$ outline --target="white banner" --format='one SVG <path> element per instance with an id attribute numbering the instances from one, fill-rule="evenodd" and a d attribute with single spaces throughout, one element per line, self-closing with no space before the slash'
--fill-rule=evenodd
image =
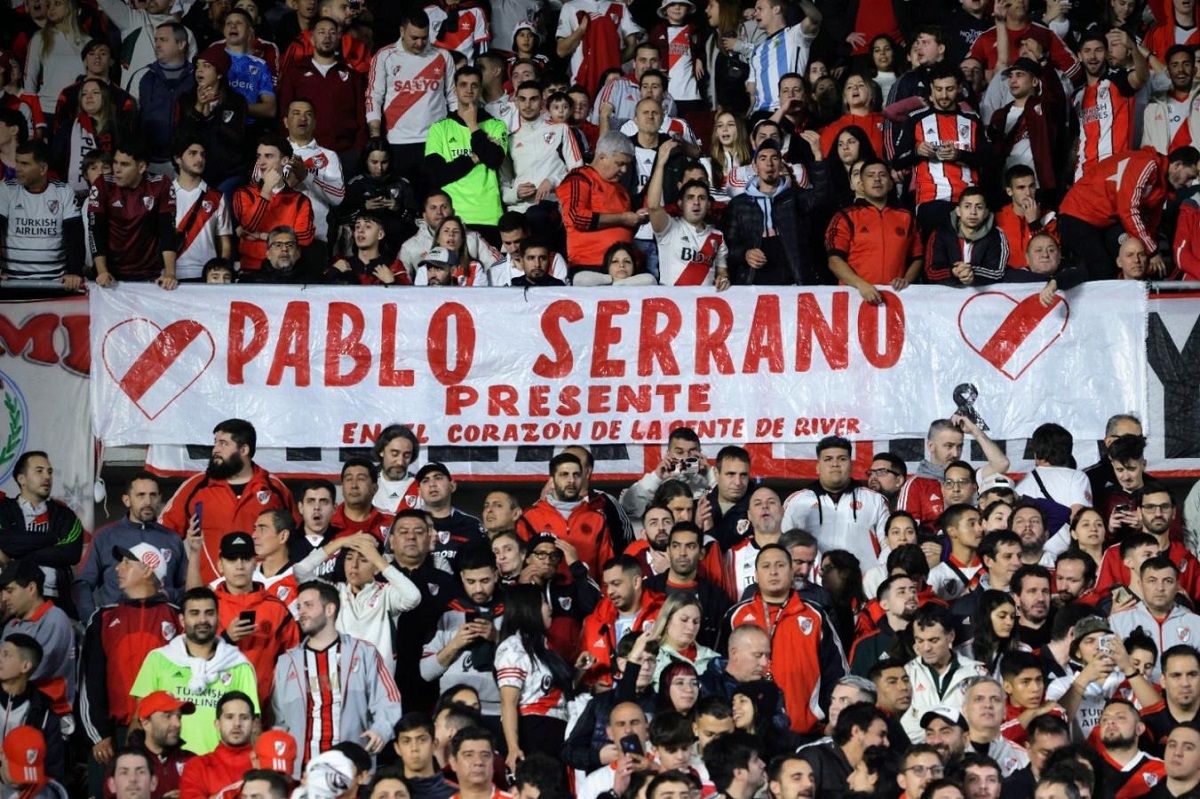
<path id="1" fill-rule="evenodd" d="M 94 453 L 88 409 L 88 375 L 90 367 L 87 300 L 82 296 L 63 299 L 0 302 L 0 435 L 0 489 L 11 497 L 19 492 L 13 473 L 16 460 L 27 450 L 46 451 L 54 468 L 53 495 L 72 508 L 89 530 L 92 526 L 94 503 Z"/>
<path id="2" fill-rule="evenodd" d="M 93 369 L 92 402 L 95 430 L 106 444 L 177 444 L 210 442 L 212 426 L 225 417 L 253 420 L 262 447 L 348 447 L 369 445 L 381 424 L 412 421 L 423 438 L 440 445 L 654 444 L 678 423 L 690 424 L 705 441 L 809 443 L 834 432 L 860 441 L 923 436 L 930 420 L 962 408 L 978 415 L 997 439 L 1024 438 L 1046 419 L 1062 424 L 1080 439 L 1099 439 L 1112 409 L 1142 413 L 1146 405 L 1146 290 L 1141 284 L 1112 282 L 1085 286 L 1043 309 L 1035 289 L 1009 285 L 976 290 L 913 286 L 874 307 L 861 302 L 856 291 L 832 288 L 731 291 L 720 295 L 701 289 L 487 291 L 258 287 L 251 294 L 229 287 L 184 286 L 168 296 L 154 286 L 128 284 L 91 294 Z"/>

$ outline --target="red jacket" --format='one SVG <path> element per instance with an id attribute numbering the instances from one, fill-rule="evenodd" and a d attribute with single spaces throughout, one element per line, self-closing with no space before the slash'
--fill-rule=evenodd
<path id="1" fill-rule="evenodd" d="M 364 521 L 354 521 L 346 517 L 344 503 L 339 503 L 335 509 L 330 522 L 330 527 L 341 530 L 333 540 L 362 532 L 369 533 L 382 543 L 387 539 L 394 516 L 380 511 L 372 506 L 370 515 Z"/>
<path id="2" fill-rule="evenodd" d="M 1069 215 L 1098 228 L 1106 228 L 1119 222 L 1126 232 L 1142 240 L 1148 254 L 1152 255 L 1158 251 L 1157 233 L 1163 208 L 1169 193 L 1167 178 L 1168 159 L 1151 148 L 1117 153 L 1102 160 L 1084 174 L 1067 193 L 1059 209 L 1060 215 Z"/>
<path id="3" fill-rule="evenodd" d="M 1178 584 L 1181 591 L 1194 600 L 1200 597 L 1200 561 L 1181 542 L 1172 540 L 1166 554 L 1179 569 Z M 1116 585 L 1129 585 L 1130 571 L 1122 561 L 1119 544 L 1114 544 L 1106 549 L 1102 558 L 1096 588 L 1098 592 Z"/>
<path id="4" fill-rule="evenodd" d="M 596 227 L 600 214 L 616 214 L 631 211 L 631 200 L 627 191 L 621 184 L 607 181 L 591 166 L 584 166 L 571 171 L 556 190 L 562 209 L 563 220 L 567 233 L 567 257 L 569 266 L 600 266 L 603 262 L 604 254 L 611 245 L 619 242 L 630 243 L 634 233 L 628 228 L 619 226 L 602 229 Z M 594 25 L 589 22 L 589 36 Z"/>
<path id="5" fill-rule="evenodd" d="M 252 233 L 267 234 L 276 227 L 283 225 L 292 227 L 296 232 L 299 245 L 303 247 L 311 245 L 316 236 L 315 223 L 311 201 L 303 193 L 290 189 L 278 189 L 267 202 L 262 199 L 259 185 L 242 186 L 235 192 L 233 200 L 233 219 L 235 226 L 239 226 Z M 238 256 L 243 270 L 258 270 L 266 259 L 267 243 L 265 239 L 251 239 L 247 237 L 239 237 Z"/>
<path id="6" fill-rule="evenodd" d="M 615 556 L 611 541 L 611 533 L 608 529 L 603 495 L 596 494 L 576 505 L 569 517 L 564 518 L 545 497 L 525 510 L 517 522 L 517 531 L 526 541 L 538 534 L 548 533 L 565 540 L 577 549 L 579 560 L 587 566 L 592 579 L 599 581 L 604 563 Z"/>
<path id="7" fill-rule="evenodd" d="M 1031 224 L 1022 216 L 1015 213 L 1010 203 L 994 213 L 995 225 L 1006 237 L 1009 247 L 1008 267 L 1024 269 L 1028 266 L 1026 248 L 1034 235 L 1045 233 L 1051 236 L 1058 242 L 1057 218 L 1053 211 L 1047 211 Z"/>
<path id="8" fill-rule="evenodd" d="M 255 616 L 255 632 L 235 644 L 255 668 L 260 706 L 267 709 L 271 703 L 271 691 L 277 659 L 289 649 L 298 645 L 300 641 L 299 628 L 285 604 L 272 593 L 268 593 L 261 584 L 255 583 L 252 591 L 246 594 L 231 594 L 223 580 L 215 589 L 218 597 L 219 634 L 223 634 L 238 618 L 242 612 L 253 612 Z"/>
<path id="9" fill-rule="evenodd" d="M 612 667 L 615 661 L 615 653 L 618 642 L 615 633 L 615 625 L 619 614 L 614 604 L 605 596 L 593 612 L 584 620 L 580 651 L 586 651 L 594 657 L 595 662 L 584 675 L 583 680 L 586 685 L 612 685 Z M 630 628 L 631 633 L 649 628 L 656 618 L 665 598 L 662 594 L 643 589 L 641 608 Z"/>
<path id="10" fill-rule="evenodd" d="M 345 32 L 341 38 L 341 59 L 358 73 L 365 76 L 370 71 L 371 54 L 364 42 Z M 281 68 L 285 74 L 291 66 L 309 59 L 314 55 L 311 30 L 303 31 L 290 44 L 282 57 Z M 285 111 L 286 105 L 280 104 L 280 110 Z"/>
<path id="11" fill-rule="evenodd" d="M 913 515 L 919 526 L 935 529 L 937 522 L 944 510 L 944 499 L 942 494 L 940 481 L 930 477 L 914 476 L 908 478 L 901 489 L 896 502 L 896 510 L 904 510 Z"/>
<path id="12" fill-rule="evenodd" d="M 768 605 L 757 590 L 754 596 L 733 607 L 729 615 L 731 630 L 748 623 L 765 629 L 772 641 L 770 677 L 784 694 L 786 711 L 793 731 L 802 734 L 816 733 L 822 725 L 833 687 L 847 672 L 846 659 L 830 622 L 819 609 L 803 601 L 797 593 L 791 592 L 782 606 Z"/>
<path id="13" fill-rule="evenodd" d="M 245 772 L 253 768 L 251 761 L 252 746 L 248 743 L 238 747 L 231 747 L 221 742 L 213 752 L 192 758 L 184 767 L 181 777 L 179 799 L 207 799 L 222 792 L 226 788 L 242 780 Z"/>
<path id="14" fill-rule="evenodd" d="M 203 542 L 200 557 L 201 578 L 207 585 L 219 576 L 216 567 L 220 539 L 230 531 L 252 532 L 257 518 L 263 511 L 277 509 L 288 511 L 299 524 L 292 495 L 285 483 L 271 475 L 262 467 L 255 465 L 253 475 L 239 496 L 234 493 L 227 481 L 210 479 L 203 471 L 191 477 L 182 484 L 163 510 L 160 523 L 185 537 L 197 504 L 202 502 L 201 523 Z"/>

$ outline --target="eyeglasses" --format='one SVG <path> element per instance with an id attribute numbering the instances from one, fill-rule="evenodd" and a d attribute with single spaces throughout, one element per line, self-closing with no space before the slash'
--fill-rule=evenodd
<path id="1" fill-rule="evenodd" d="M 975 482 L 973 480 L 964 478 L 955 480 L 945 479 L 942 481 L 942 485 L 953 488 L 967 488 Z"/>
<path id="2" fill-rule="evenodd" d="M 279 241 L 269 243 L 269 248 L 286 249 L 296 249 L 298 245 L 295 242 Z"/>
<path id="3" fill-rule="evenodd" d="M 1173 508 L 1173 503 L 1168 502 L 1160 504 L 1143 503 L 1141 506 L 1142 509 L 1150 513 L 1159 512 L 1165 513 L 1169 511 Z"/>
<path id="4" fill-rule="evenodd" d="M 869 469 L 867 472 L 868 476 L 882 477 L 885 474 L 890 474 L 897 477 L 903 476 L 900 472 L 886 468 L 878 468 L 876 469 Z"/>
<path id="5" fill-rule="evenodd" d="M 927 773 L 936 779 L 941 778 L 945 772 L 944 766 L 932 766 L 914 765 L 903 770 L 906 772 L 911 772 L 918 777 L 922 777 Z"/>
<path id="6" fill-rule="evenodd" d="M 556 551 L 535 551 L 529 554 L 532 557 L 541 560 L 557 560 L 563 558 L 563 553 L 560 551 L 554 550 Z"/>

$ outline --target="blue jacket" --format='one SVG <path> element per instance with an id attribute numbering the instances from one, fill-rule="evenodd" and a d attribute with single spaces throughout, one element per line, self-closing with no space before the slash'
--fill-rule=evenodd
<path id="1" fill-rule="evenodd" d="M 139 543 L 146 543 L 163 551 L 168 566 L 163 588 L 169 602 L 178 603 L 186 587 L 187 557 L 182 537 L 154 521 L 144 524 L 133 522 L 126 516 L 98 530 L 93 536 L 91 546 L 75 579 L 76 603 L 81 619 L 86 621 L 97 608 L 118 603 L 123 597 L 117 585 L 116 566 L 117 561 L 113 556 L 113 547 L 119 547 L 128 550 Z"/>
<path id="2" fill-rule="evenodd" d="M 194 68 L 190 63 L 186 63 L 178 70 L 167 70 L 159 62 L 153 62 L 146 69 L 140 80 L 138 101 L 139 117 L 139 130 L 149 156 L 154 161 L 170 160 L 172 139 L 175 128 L 177 100 L 186 92 L 196 87 Z"/>

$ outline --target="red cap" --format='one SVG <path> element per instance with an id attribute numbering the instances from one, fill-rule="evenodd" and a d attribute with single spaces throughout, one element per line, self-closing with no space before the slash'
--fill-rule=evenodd
<path id="1" fill-rule="evenodd" d="M 186 716 L 195 712 L 195 706 L 192 702 L 179 700 L 165 691 L 160 690 L 152 693 L 142 699 L 138 707 L 138 715 L 140 719 L 146 719 L 156 712 L 169 712 L 178 710 Z"/>
<path id="2" fill-rule="evenodd" d="M 15 784 L 22 786 L 33 785 L 41 785 L 47 782 L 44 766 L 46 753 L 46 743 L 42 732 L 31 726 L 23 725 L 12 729 L 3 739 L 3 751 L 9 774 Z"/>
<path id="3" fill-rule="evenodd" d="M 298 751 L 298 746 L 293 736 L 282 730 L 272 729 L 262 733 L 255 744 L 254 749 L 258 759 L 260 768 L 272 770 L 290 776 L 293 772 Z"/>

